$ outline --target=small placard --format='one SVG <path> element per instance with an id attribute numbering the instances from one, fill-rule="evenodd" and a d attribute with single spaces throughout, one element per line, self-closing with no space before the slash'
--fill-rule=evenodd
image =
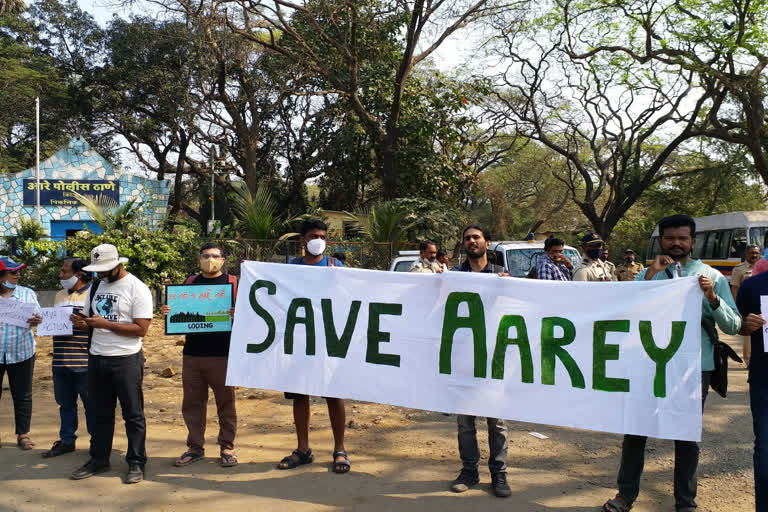
<path id="1" fill-rule="evenodd" d="M 37 329 L 37 336 L 71 336 L 73 333 L 73 325 L 70 318 L 74 308 L 70 307 L 55 307 L 41 308 L 41 314 L 42 320 Z"/>
<path id="2" fill-rule="evenodd" d="M 217 332 L 228 332 L 232 330 L 232 320 L 229 311 L 233 304 L 232 289 L 232 284 L 208 284 L 166 285 L 167 304 L 171 309 L 166 317 L 165 328 L 166 334 L 179 334 Z"/>
<path id="3" fill-rule="evenodd" d="M 35 305 L 30 303 L 23 302 L 11 299 L 0 298 L 0 322 L 10 325 L 27 328 L 30 327 L 28 320 L 35 315 Z"/>

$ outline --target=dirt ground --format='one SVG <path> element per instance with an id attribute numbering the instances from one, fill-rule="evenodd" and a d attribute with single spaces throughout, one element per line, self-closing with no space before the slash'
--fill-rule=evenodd
<path id="1" fill-rule="evenodd" d="M 208 458 L 185 468 L 176 468 L 171 464 L 185 449 L 186 430 L 181 415 L 181 347 L 176 344 L 179 338 L 162 336 L 160 322 L 155 321 L 144 344 L 148 363 L 144 382 L 149 462 L 145 482 L 131 487 L 120 482 L 126 468 L 123 457 L 126 445 L 123 425 L 118 414 L 111 472 L 81 481 L 68 480 L 69 473 L 87 460 L 88 439 L 81 413 L 81 439 L 76 452 L 47 460 L 40 456 L 58 437 L 59 420 L 51 383 L 51 339 L 38 339 L 32 431 L 35 449 L 25 453 L 14 446 L 12 403 L 5 380 L 0 408 L 0 433 L 4 442 L 0 452 L 0 510 L 56 510 L 207 511 L 223 509 L 313 511 L 332 510 L 420 512 L 469 510 L 540 511 L 594 511 L 614 493 L 622 436 L 509 421 L 508 475 L 513 496 L 504 500 L 492 496 L 487 466 L 481 466 L 481 485 L 458 496 L 447 489 L 459 469 L 455 417 L 436 413 L 354 401 L 347 402 L 347 444 L 353 471 L 343 476 L 331 472 L 332 435 L 324 402 L 314 401 L 310 438 L 317 462 L 291 471 L 276 470 L 276 462 L 296 447 L 290 404 L 277 392 L 238 388 L 238 465 L 232 469 L 217 465 L 217 423 L 213 398 L 209 399 Z M 754 510 L 752 466 L 752 434 L 745 369 L 731 368 L 728 400 L 710 393 L 704 418 L 703 448 L 699 468 L 699 510 L 734 512 Z M 640 497 L 633 510 L 641 512 L 675 510 L 672 495 L 673 442 L 649 440 Z M 487 436 L 481 427 L 478 432 L 483 459 L 487 459 Z M 158 374 L 169 365 L 178 373 L 169 379 Z M 724 337 L 740 352 L 740 338 Z M 533 430 L 549 437 L 543 440 L 529 435 Z"/>

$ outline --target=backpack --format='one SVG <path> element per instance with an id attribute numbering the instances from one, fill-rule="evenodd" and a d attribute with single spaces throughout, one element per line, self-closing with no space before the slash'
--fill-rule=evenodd
<path id="1" fill-rule="evenodd" d="M 727 394 L 728 376 L 728 362 L 729 358 L 739 363 L 743 362 L 742 360 L 730 346 L 724 342 L 720 341 L 716 330 L 702 321 L 702 328 L 704 329 L 713 345 L 713 355 L 715 368 L 712 374 L 710 386 L 716 393 L 725 398 Z"/>

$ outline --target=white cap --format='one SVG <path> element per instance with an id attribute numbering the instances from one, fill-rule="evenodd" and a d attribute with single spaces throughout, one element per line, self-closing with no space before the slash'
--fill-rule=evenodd
<path id="1" fill-rule="evenodd" d="M 119 257 L 117 249 L 114 245 L 108 244 L 103 244 L 92 249 L 90 257 L 90 264 L 82 269 L 91 272 L 103 272 L 112 270 L 120 264 L 128 262 L 128 259 L 123 257 Z"/>

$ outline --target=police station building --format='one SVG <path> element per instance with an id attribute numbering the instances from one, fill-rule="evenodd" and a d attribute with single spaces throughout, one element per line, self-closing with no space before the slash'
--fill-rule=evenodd
<path id="1" fill-rule="evenodd" d="M 71 140 L 69 145 L 40 164 L 40 191 L 41 223 L 52 239 L 62 240 L 85 228 L 98 233 L 101 229 L 91 218 L 88 212 L 72 194 L 76 192 L 92 199 L 109 198 L 121 206 L 133 199 L 142 204 L 141 210 L 153 226 L 158 226 L 165 216 L 169 195 L 170 181 L 149 179 L 118 169 L 92 149 L 84 139 L 78 137 Z M 0 239 L 17 236 L 21 218 L 37 219 L 37 179 L 35 167 L 18 173 L 0 175 Z"/>

